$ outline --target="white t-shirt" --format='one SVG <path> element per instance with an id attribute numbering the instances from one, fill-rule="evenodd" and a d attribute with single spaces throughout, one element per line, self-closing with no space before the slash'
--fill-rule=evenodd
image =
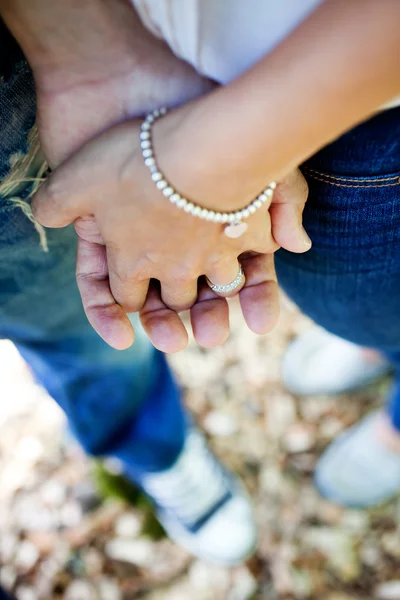
<path id="1" fill-rule="evenodd" d="M 276 46 L 324 0 L 131 0 L 144 24 L 153 34 L 165 41 L 176 55 L 190 63 L 198 72 L 224 85 L 247 70 Z M 396 98 L 389 106 L 400 105 L 400 98 Z"/>

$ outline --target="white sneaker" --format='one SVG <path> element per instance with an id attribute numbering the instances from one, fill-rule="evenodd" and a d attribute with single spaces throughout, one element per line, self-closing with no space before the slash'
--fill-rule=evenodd
<path id="1" fill-rule="evenodd" d="M 196 556 L 226 566 L 232 566 L 247 559 L 255 549 L 257 539 L 256 530 L 251 503 L 242 483 L 235 477 L 224 469 L 211 452 L 199 430 L 193 429 L 189 433 L 182 451 L 174 465 L 167 470 L 146 475 L 141 481 L 143 489 L 153 500 L 157 506 L 159 519 L 170 538 Z"/>
<path id="2" fill-rule="evenodd" d="M 301 395 L 337 394 L 347 392 L 366 385 L 390 372 L 392 368 L 389 362 L 383 358 L 371 359 L 363 348 L 334 335 L 319 327 L 313 327 L 294 341 L 289 347 L 284 357 L 282 367 L 282 378 L 284 384 L 291 393 Z"/>
<path id="3" fill-rule="evenodd" d="M 363 508 L 375 506 L 387 501 L 400 492 L 400 454 L 384 446 L 377 435 L 377 426 L 382 416 L 380 412 L 370 414 L 353 427 L 343 433 L 327 448 L 317 463 L 315 474 L 315 483 L 322 495 L 337 503 L 348 507 Z"/>

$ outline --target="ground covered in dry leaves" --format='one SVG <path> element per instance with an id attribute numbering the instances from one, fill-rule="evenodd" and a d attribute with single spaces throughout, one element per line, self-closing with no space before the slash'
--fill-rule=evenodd
<path id="1" fill-rule="evenodd" d="M 384 399 L 385 383 L 347 397 L 294 398 L 283 389 L 279 376 L 281 358 L 289 341 L 310 325 L 285 299 L 279 327 L 271 334 L 260 339 L 246 330 L 235 308 L 232 315 L 233 335 L 223 348 L 205 352 L 194 345 L 171 360 L 184 387 L 188 404 L 207 433 L 217 454 L 243 476 L 255 502 L 261 542 L 256 556 L 247 564 L 232 570 L 214 567 L 191 557 L 164 538 L 148 537 L 149 507 L 132 506 L 120 500 L 102 500 L 91 482 L 92 466 L 65 433 L 65 424 L 59 408 L 31 380 L 28 372 L 9 342 L 0 342 L 1 371 L 0 434 L 0 581 L 14 592 L 18 600 L 133 600 L 273 600 L 277 599 L 342 600 L 400 600 L 400 500 L 368 512 L 342 509 L 320 498 L 312 484 L 312 472 L 316 459 L 331 439 Z"/>

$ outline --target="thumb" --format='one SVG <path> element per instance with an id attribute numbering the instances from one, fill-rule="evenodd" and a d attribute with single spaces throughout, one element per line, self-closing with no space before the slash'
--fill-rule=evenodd
<path id="1" fill-rule="evenodd" d="M 49 178 L 43 183 L 33 198 L 32 209 L 34 216 L 41 225 L 48 227 L 56 228 L 66 226 L 80 217 L 85 217 L 91 215 L 93 211 L 93 201 L 103 196 L 104 190 L 104 182 L 108 173 L 115 173 L 120 157 L 120 147 L 127 137 L 120 135 L 120 128 L 116 127 L 109 133 L 103 134 L 86 143 L 79 151 L 72 155 L 53 171 Z"/>
<path id="2" fill-rule="evenodd" d="M 301 253 L 305 252 L 311 248 L 312 243 L 302 224 L 302 217 L 304 208 L 308 195 L 308 186 L 306 181 L 299 169 L 296 169 L 278 184 L 269 210 L 271 218 L 272 229 L 272 233 L 275 240 L 281 247 L 289 251 L 297 253 Z"/>
<path id="3" fill-rule="evenodd" d="M 32 206 L 33 213 L 38 222 L 47 227 L 64 227 L 78 218 L 92 215 L 99 201 L 108 201 L 111 193 L 110 188 L 116 194 L 115 187 L 121 175 L 121 166 L 128 164 L 135 151 L 133 132 L 139 131 L 138 124 L 133 121 L 118 125 L 86 143 L 78 152 L 74 154 L 55 170 L 34 196 Z"/>
<path id="4" fill-rule="evenodd" d="M 82 194 L 72 189 L 65 181 L 63 173 L 63 167 L 59 167 L 41 186 L 34 196 L 32 202 L 32 211 L 35 218 L 42 226 L 53 228 L 59 228 L 67 226 L 84 214 Z"/>

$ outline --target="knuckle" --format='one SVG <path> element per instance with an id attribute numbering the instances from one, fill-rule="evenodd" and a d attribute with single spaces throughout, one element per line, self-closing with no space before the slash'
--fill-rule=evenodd
<path id="1" fill-rule="evenodd" d="M 58 206 L 64 203 L 67 197 L 66 189 L 59 177 L 53 176 L 47 180 L 43 190 L 45 197 L 46 201 L 53 205 Z"/>
<path id="2" fill-rule="evenodd" d="M 189 289 L 193 285 L 193 281 L 197 280 L 198 276 L 194 268 L 188 267 L 176 267 L 170 272 L 170 276 L 169 278 L 174 288 L 178 288 L 182 290 Z"/>
<path id="3" fill-rule="evenodd" d="M 131 285 L 132 283 L 142 281 L 148 278 L 146 275 L 146 269 L 144 264 L 140 262 L 134 262 L 128 263 L 115 270 L 116 283 L 120 286 L 124 288 Z"/>

